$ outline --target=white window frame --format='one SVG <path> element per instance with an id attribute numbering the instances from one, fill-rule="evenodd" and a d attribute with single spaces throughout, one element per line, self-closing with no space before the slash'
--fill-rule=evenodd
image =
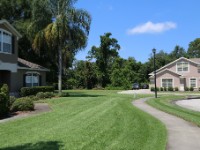
<path id="1" fill-rule="evenodd" d="M 197 80 L 197 78 L 193 77 L 192 77 L 190 78 L 189 79 L 189 87 L 193 87 L 191 85 L 191 79 L 195 79 L 196 80 L 195 85 L 196 83 L 196 86 L 192 88 L 197 88 L 198 87 L 197 83 L 198 85 Z"/>
<path id="2" fill-rule="evenodd" d="M 34 82 L 33 78 L 34 74 L 37 74 L 38 80 L 38 82 L 36 86 L 39 86 L 40 84 L 40 76 L 39 78 L 40 74 L 41 73 L 35 72 L 26 72 L 25 75 L 25 82 L 24 80 L 26 86 L 27 82 L 26 81 L 28 79 L 26 78 L 29 74 L 29 77 L 31 74 L 31 86 L 29 87 L 34 87 L 35 86 L 33 80 Z"/>
<path id="3" fill-rule="evenodd" d="M 3 29 L 0 29 L 1 33 L 0 34 L 0 40 L 1 38 L 0 42 L 1 50 L 0 48 L 0 53 L 11 54 L 12 54 L 12 34 L 10 32 Z M 5 42 L 5 43 L 10 44 L 11 47 L 10 52 L 4 52 L 3 45 L 4 41 L 3 36 L 3 32 L 4 32 L 9 35 L 11 36 L 11 42 L 9 43 Z"/>
<path id="4" fill-rule="evenodd" d="M 190 67 L 190 63 L 186 61 L 180 61 L 176 63 L 176 72 L 189 72 Z M 178 63 L 187 63 L 188 65 L 188 70 L 187 71 L 183 71 L 183 65 L 182 67 L 182 71 L 178 71 Z"/>
<path id="5" fill-rule="evenodd" d="M 170 78 L 161 78 L 161 87 L 163 87 L 163 79 L 171 79 L 172 81 L 172 86 L 174 89 L 174 78 L 168 77 Z M 170 88 L 168 87 L 167 87 L 165 88 Z"/>

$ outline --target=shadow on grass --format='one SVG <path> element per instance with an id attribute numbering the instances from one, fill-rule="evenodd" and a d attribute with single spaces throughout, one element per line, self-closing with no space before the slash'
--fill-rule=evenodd
<path id="1" fill-rule="evenodd" d="M 54 141 L 46 141 L 48 142 L 43 142 L 33 143 L 35 144 L 30 143 L 22 145 L 20 145 L 12 147 L 0 148 L 0 150 L 57 150 L 61 149 L 62 145 L 60 142 Z"/>

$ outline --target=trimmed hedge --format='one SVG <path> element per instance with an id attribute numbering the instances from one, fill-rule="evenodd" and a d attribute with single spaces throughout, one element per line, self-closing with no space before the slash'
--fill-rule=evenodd
<path id="1" fill-rule="evenodd" d="M 11 107 L 11 111 L 15 111 L 13 112 L 18 111 L 29 111 L 34 110 L 34 104 L 32 100 L 30 100 L 32 99 L 28 97 L 24 97 L 22 98 L 16 99 L 12 105 Z"/>
<path id="2" fill-rule="evenodd" d="M 23 97 L 33 95 L 35 95 L 39 92 L 54 92 L 54 87 L 52 86 L 38 86 L 36 87 L 22 87 L 20 91 L 20 95 Z"/>
<path id="3" fill-rule="evenodd" d="M 7 84 L 3 84 L 0 90 L 0 118 L 7 116 L 9 112 L 9 92 L 8 85 Z"/>

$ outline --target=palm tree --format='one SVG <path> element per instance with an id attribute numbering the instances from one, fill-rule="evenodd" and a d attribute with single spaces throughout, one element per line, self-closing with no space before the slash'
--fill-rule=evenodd
<path id="1" fill-rule="evenodd" d="M 71 53 L 76 54 L 76 52 L 84 48 L 85 48 L 90 28 L 91 18 L 88 12 L 84 10 L 80 9 L 76 9 L 73 5 L 78 1 L 76 0 L 34 0 L 32 6 L 32 10 L 33 19 L 29 29 L 30 35 L 35 35 L 33 38 L 33 49 L 40 53 L 47 47 L 49 51 L 43 52 L 43 54 L 49 56 L 49 57 L 53 56 L 53 57 L 58 59 L 58 85 L 59 93 L 63 92 L 62 91 L 62 69 L 63 63 L 62 61 L 64 56 L 66 58 L 67 53 Z"/>

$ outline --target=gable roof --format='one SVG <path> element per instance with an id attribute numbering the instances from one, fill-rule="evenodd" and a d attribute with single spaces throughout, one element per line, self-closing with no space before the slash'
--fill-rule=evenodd
<path id="1" fill-rule="evenodd" d="M 7 20 L 3 19 L 1 21 L 0 19 L 0 24 L 4 24 L 13 34 L 19 38 L 20 38 L 23 36 L 10 24 Z"/>
<path id="2" fill-rule="evenodd" d="M 181 58 L 177 59 L 174 61 L 164 66 L 157 70 L 156 71 L 157 73 L 167 67 L 173 64 L 174 63 L 178 62 L 179 60 L 183 59 L 187 61 L 191 62 L 195 64 L 200 65 L 200 58 L 196 58 L 188 59 L 184 57 L 179 57 Z M 152 73 L 148 74 L 152 76 L 154 73 L 155 72 L 150 72 Z"/>
<path id="3" fill-rule="evenodd" d="M 46 68 L 37 64 L 33 63 L 23 59 L 19 58 L 18 59 L 18 69 L 32 70 L 37 71 L 48 71 L 50 70 Z"/>
<path id="4" fill-rule="evenodd" d="M 182 75 L 171 70 L 167 68 L 163 70 L 162 70 L 155 74 L 158 75 L 166 71 L 170 71 L 168 72 L 175 74 L 179 76 L 183 76 Z M 153 75 L 150 77 L 154 77 L 154 73 Z"/>

